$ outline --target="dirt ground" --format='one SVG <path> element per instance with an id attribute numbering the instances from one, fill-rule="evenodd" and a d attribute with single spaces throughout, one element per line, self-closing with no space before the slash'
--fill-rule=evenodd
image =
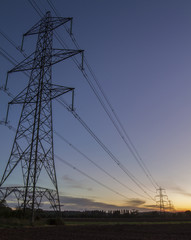
<path id="1" fill-rule="evenodd" d="M 124 239 L 133 240 L 191 240 L 191 224 L 170 224 L 136 225 L 128 225 L 97 225 L 75 226 L 64 226 L 44 227 L 12 228 L 0 229 L 0 239 L 3 240 L 66 240 L 84 240 L 88 239 L 93 240 L 103 239 L 104 240 L 120 240 Z"/>

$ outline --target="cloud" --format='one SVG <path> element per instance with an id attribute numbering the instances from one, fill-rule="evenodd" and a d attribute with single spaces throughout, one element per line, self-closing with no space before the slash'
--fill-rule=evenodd
<path id="1" fill-rule="evenodd" d="M 191 197 L 191 193 L 190 193 L 186 191 L 182 188 L 176 185 L 176 186 L 171 187 L 172 190 L 176 193 L 189 197 Z"/>
<path id="2" fill-rule="evenodd" d="M 63 179 L 64 183 L 66 183 L 70 188 L 83 189 L 90 191 L 94 190 L 93 189 L 89 187 L 85 187 L 84 184 L 80 184 L 80 182 L 73 179 L 66 174 L 67 175 L 62 176 L 62 181 Z"/>
<path id="3" fill-rule="evenodd" d="M 134 207 L 138 207 L 146 203 L 145 202 L 145 201 L 138 199 L 131 199 L 127 201 L 127 204 Z"/>
<path id="4" fill-rule="evenodd" d="M 90 198 L 82 197 L 78 197 L 64 196 L 60 195 L 60 200 L 62 207 L 63 205 L 62 210 L 70 211 L 74 211 L 95 210 L 102 210 L 106 211 L 111 210 L 121 210 L 125 209 L 126 210 L 130 210 L 135 209 L 141 211 L 155 210 L 157 206 L 153 205 L 144 205 L 146 201 L 139 199 L 129 199 L 131 200 L 125 202 L 124 205 L 120 205 L 112 204 L 96 201 Z M 11 194 L 9 197 L 8 201 L 7 201 L 10 207 L 17 207 L 17 202 L 15 196 Z M 41 203 L 41 208 L 43 209 L 50 210 L 50 204 L 48 200 L 44 198 Z"/>
<path id="5" fill-rule="evenodd" d="M 157 210 L 158 208 L 156 205 L 156 204 L 151 205 L 153 204 L 149 205 L 144 205 L 144 207 L 148 209 Z"/>
<path id="6" fill-rule="evenodd" d="M 71 182 L 75 181 L 67 175 L 65 174 L 66 175 L 62 176 L 62 180 L 70 182 Z"/>
<path id="7" fill-rule="evenodd" d="M 95 201 L 93 199 L 87 198 L 81 198 L 65 196 L 60 196 L 60 200 L 63 205 L 64 205 L 63 210 L 77 210 L 81 211 L 86 210 L 106 210 L 104 211 L 111 210 L 120 210 L 125 209 L 130 210 L 136 208 L 137 210 L 144 211 L 148 210 L 149 209 L 144 206 L 142 206 L 145 202 L 145 201 L 138 199 L 132 199 L 127 202 L 123 205 L 121 206 L 113 204 L 111 204 Z"/>
<path id="8" fill-rule="evenodd" d="M 97 202 L 91 199 L 87 198 L 80 198 L 64 196 L 60 196 L 60 201 L 65 204 L 64 205 L 67 209 L 68 207 L 71 208 L 71 206 L 74 210 L 74 208 L 81 209 L 111 209 L 116 208 L 116 206 L 111 204 L 101 203 L 103 202 Z"/>

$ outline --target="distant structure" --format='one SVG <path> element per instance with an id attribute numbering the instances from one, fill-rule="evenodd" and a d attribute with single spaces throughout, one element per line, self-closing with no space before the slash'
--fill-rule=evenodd
<path id="1" fill-rule="evenodd" d="M 0 201 L 5 199 L 12 194 L 17 201 L 19 206 L 25 213 L 28 208 L 32 211 L 32 223 L 34 220 L 35 210 L 39 208 L 44 198 L 48 201 L 55 212 L 60 212 L 60 204 L 57 180 L 54 159 L 52 114 L 52 100 L 66 93 L 71 92 L 73 97 L 74 88 L 52 84 L 52 65 L 83 52 L 82 50 L 58 49 L 53 49 L 53 30 L 66 23 L 71 22 L 72 18 L 52 17 L 50 12 L 47 12 L 42 19 L 23 35 L 23 37 L 31 35 L 38 34 L 38 38 L 35 52 L 8 72 L 7 79 L 9 73 L 24 71 L 30 71 L 30 76 L 28 86 L 15 97 L 8 105 L 8 109 L 10 104 L 22 104 L 22 109 L 16 133 L 11 152 L 8 162 L 0 182 Z M 4 187 L 4 184 L 15 168 L 21 162 L 23 181 L 23 186 L 15 186 Z M 45 169 L 53 185 L 53 189 L 49 189 L 45 186 L 39 186 L 38 181 L 42 168 Z M 6 80 L 5 88 L 8 85 Z M 7 121 L 8 116 L 8 110 L 6 120 Z"/>
<path id="2" fill-rule="evenodd" d="M 156 206 L 159 207 L 160 214 L 164 214 L 165 212 L 168 201 L 168 198 L 165 192 L 165 189 L 164 189 L 160 187 L 159 188 L 158 190 L 157 188 L 157 195 L 155 196 L 156 202 Z"/>
<path id="3" fill-rule="evenodd" d="M 171 200 L 169 200 L 168 203 L 168 211 L 172 213 L 175 212 L 175 209 L 173 204 Z"/>

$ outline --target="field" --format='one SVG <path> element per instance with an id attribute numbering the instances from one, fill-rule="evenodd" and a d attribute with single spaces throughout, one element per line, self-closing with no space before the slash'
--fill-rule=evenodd
<path id="1" fill-rule="evenodd" d="M 126 239 L 131 240 L 191 240 L 191 223 L 181 223 L 177 222 L 173 223 L 127 223 L 121 224 L 123 223 L 109 223 L 104 222 L 90 223 L 86 222 L 86 223 L 78 225 L 79 224 L 72 224 L 72 223 L 61 226 L 22 227 L 0 228 L 0 239 L 3 240 L 53 240 L 87 240 L 85 239 L 96 240 L 100 239 L 107 240 L 122 240 Z"/>

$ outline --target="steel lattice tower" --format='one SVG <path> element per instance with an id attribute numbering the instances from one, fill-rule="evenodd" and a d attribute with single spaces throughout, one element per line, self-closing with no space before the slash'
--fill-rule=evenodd
<path id="1" fill-rule="evenodd" d="M 156 205 L 159 206 L 160 214 L 164 214 L 165 212 L 165 206 L 167 203 L 167 195 L 165 193 L 165 189 L 164 189 L 160 187 L 159 188 L 158 190 L 157 188 L 157 193 L 159 193 L 155 196 L 156 200 Z"/>
<path id="2" fill-rule="evenodd" d="M 66 23 L 72 21 L 72 18 L 52 17 L 51 16 L 50 12 L 47 12 L 44 17 L 27 32 L 23 36 L 23 37 L 30 35 L 38 34 L 38 38 L 35 52 L 28 57 L 23 61 L 7 73 L 22 71 L 30 71 L 30 76 L 28 86 L 15 97 L 9 104 L 22 104 L 22 110 L 9 160 L 0 183 L 0 196 L 1 200 L 6 199 L 10 194 L 14 194 L 18 202 L 19 206 L 23 208 L 24 212 L 28 208 L 32 209 L 32 218 L 34 222 L 34 213 L 36 208 L 39 208 L 43 198 L 47 198 L 55 211 L 60 211 L 60 204 L 54 159 L 53 136 L 52 113 L 52 99 L 53 99 L 71 91 L 73 93 L 74 89 L 67 87 L 52 84 L 52 65 L 83 52 L 82 50 L 60 49 L 53 49 L 53 30 Z M 19 163 L 21 163 L 23 178 L 23 186 L 3 187 L 4 183 Z M 38 180 L 43 167 L 44 167 L 54 187 L 52 190 L 45 187 L 38 187 Z"/>

